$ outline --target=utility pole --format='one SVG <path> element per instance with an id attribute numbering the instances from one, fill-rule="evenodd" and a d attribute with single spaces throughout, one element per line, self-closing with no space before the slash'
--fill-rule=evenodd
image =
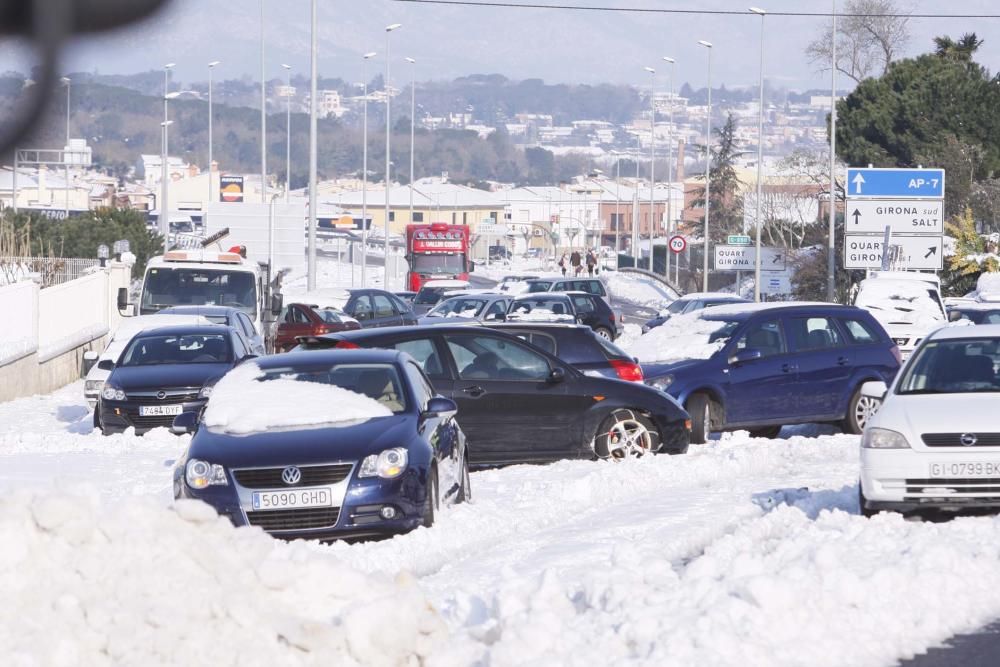
<path id="1" fill-rule="evenodd" d="M 836 97 L 837 63 L 837 25 L 836 0 L 832 0 L 832 45 L 831 84 L 830 163 L 829 225 L 828 236 L 827 296 L 828 301 L 833 302 L 836 296 L 835 279 L 835 251 L 836 187 L 835 170 L 836 148 L 836 124 L 837 120 Z"/>
<path id="2" fill-rule="evenodd" d="M 317 83 L 318 76 L 317 61 L 317 0 L 311 0 L 311 33 L 310 58 L 311 70 L 310 93 L 309 178 L 309 205 L 308 251 L 307 258 L 308 265 L 307 290 L 312 291 L 316 289 L 316 245 L 317 203 L 316 199 L 317 179 Z"/>
<path id="3" fill-rule="evenodd" d="M 267 203 L 267 169 L 266 146 L 266 85 L 265 62 L 265 38 L 264 0 L 260 0 L 260 56 L 261 78 L 261 203 Z"/>
<path id="4" fill-rule="evenodd" d="M 712 140 L 711 136 L 712 114 L 712 105 L 711 101 L 712 89 L 712 44 L 702 39 L 699 44 L 706 47 L 709 53 L 708 60 L 708 101 L 706 135 L 705 199 L 704 218 L 703 283 L 703 291 L 707 292 L 709 283 L 709 266 L 710 232 L 709 220 L 710 206 L 710 183 L 711 149 Z"/>

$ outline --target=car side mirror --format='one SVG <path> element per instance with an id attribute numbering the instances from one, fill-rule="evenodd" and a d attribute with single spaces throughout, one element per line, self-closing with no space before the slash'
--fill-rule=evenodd
<path id="1" fill-rule="evenodd" d="M 428 401 L 426 409 L 420 414 L 424 418 L 434 418 L 449 419 L 454 417 L 458 411 L 458 406 L 453 400 L 440 396 L 435 396 Z"/>
<path id="2" fill-rule="evenodd" d="M 883 400 L 888 390 L 887 384 L 882 381 L 869 381 L 862 384 L 861 389 L 862 396 L 875 399 L 880 401 Z"/>
<path id="3" fill-rule="evenodd" d="M 128 309 L 129 305 L 129 300 L 128 289 L 124 287 L 120 287 L 117 292 L 117 308 L 120 312 Z"/>
<path id="4" fill-rule="evenodd" d="M 358 312 L 352 316 L 360 322 L 367 321 L 371 319 L 371 313 L 364 311 L 366 312 Z"/>
<path id="5" fill-rule="evenodd" d="M 242 357 L 237 363 L 241 364 L 247 361 L 258 358 L 258 355 L 251 353 L 250 353 Z"/>
<path id="6" fill-rule="evenodd" d="M 961 320 L 965 316 L 959 311 L 951 311 L 948 316 L 949 322 L 956 322 Z"/>
<path id="7" fill-rule="evenodd" d="M 276 316 L 280 315 L 283 308 L 283 294 L 275 294 L 271 296 L 271 311 L 272 315 Z"/>
<path id="8" fill-rule="evenodd" d="M 759 349 L 749 348 L 738 351 L 729 358 L 729 364 L 739 364 L 761 359 L 763 355 Z"/>
<path id="9" fill-rule="evenodd" d="M 110 359 L 100 360 L 97 365 L 99 369 L 107 371 L 113 371 L 115 367 L 115 363 Z"/>
<path id="10" fill-rule="evenodd" d="M 199 414 L 195 412 L 183 412 L 175 418 L 170 429 L 173 434 L 180 435 L 193 433 L 197 430 L 199 421 Z"/>
<path id="11" fill-rule="evenodd" d="M 563 382 L 565 379 L 565 371 L 560 367 L 556 367 L 551 370 L 547 380 L 550 384 L 555 384 Z"/>

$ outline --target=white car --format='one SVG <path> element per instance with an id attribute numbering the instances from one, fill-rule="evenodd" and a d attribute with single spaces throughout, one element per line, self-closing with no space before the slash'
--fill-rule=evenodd
<path id="1" fill-rule="evenodd" d="M 103 352 L 99 355 L 91 351 L 85 353 L 83 358 L 92 364 L 85 377 L 84 394 L 90 408 L 94 408 L 103 388 L 104 383 L 111 371 L 99 367 L 100 362 L 106 360 L 116 362 L 121 353 L 134 336 L 145 329 L 176 325 L 213 324 L 207 317 L 197 315 L 153 314 L 124 318 L 108 342 Z"/>
<path id="2" fill-rule="evenodd" d="M 924 337 L 937 328 L 947 324 L 948 318 L 940 296 L 940 281 L 934 274 L 914 272 L 872 272 L 870 276 L 860 283 L 853 305 L 868 310 L 884 328 L 899 348 L 903 359 L 907 359 Z"/>
<path id="3" fill-rule="evenodd" d="M 891 388 L 873 381 L 862 386 L 862 393 L 873 399 L 884 398 L 881 408 L 869 420 L 862 435 L 860 498 L 862 512 L 869 515 L 881 510 L 909 512 L 925 508 L 955 510 L 977 507 L 1000 507 L 1000 424 L 996 411 L 1000 403 L 1000 325 L 940 328 L 928 336 L 897 375 Z"/>

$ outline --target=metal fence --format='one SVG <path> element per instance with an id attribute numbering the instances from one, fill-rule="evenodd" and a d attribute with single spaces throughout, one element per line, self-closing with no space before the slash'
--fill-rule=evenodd
<path id="1" fill-rule="evenodd" d="M 92 272 L 94 268 L 100 266 L 100 261 L 96 259 L 0 256 L 0 285 L 11 284 L 27 279 L 36 279 L 43 288 L 61 284 L 75 279 Z"/>

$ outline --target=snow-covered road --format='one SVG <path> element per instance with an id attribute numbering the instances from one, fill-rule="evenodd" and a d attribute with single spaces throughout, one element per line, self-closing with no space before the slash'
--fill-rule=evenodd
<path id="1" fill-rule="evenodd" d="M 660 456 L 624 463 L 564 462 L 542 467 L 524 466 L 473 473 L 474 502 L 444 511 L 434 527 L 377 543 L 287 544 L 207 518 L 189 506 L 170 511 L 170 465 L 186 442 L 160 430 L 142 438 L 126 435 L 104 438 L 93 431 L 79 382 L 49 395 L 0 404 L 0 590 L 6 602 L 0 614 L 0 645 L 26 664 L 169 664 L 184 654 L 190 664 L 209 663 L 219 651 L 172 653 L 171 640 L 142 641 L 153 632 L 184 642 L 242 647 L 247 664 L 314 664 L 337 656 L 342 664 L 398 664 L 410 654 L 432 665 L 619 664 L 664 665 L 888 665 L 958 632 L 974 630 L 1000 615 L 1000 520 L 968 516 L 944 523 L 908 522 L 888 514 L 869 520 L 856 515 L 857 437 L 798 431 L 778 440 L 754 440 L 738 432 L 677 457 Z M 151 576 L 153 594 L 202 586 L 212 613 L 195 613 L 141 596 Z M 50 623 L 83 624 L 59 642 L 29 641 Z M 345 589 L 309 579 L 320 576 L 350 582 Z M 238 583 L 246 590 L 225 592 Z"/>

